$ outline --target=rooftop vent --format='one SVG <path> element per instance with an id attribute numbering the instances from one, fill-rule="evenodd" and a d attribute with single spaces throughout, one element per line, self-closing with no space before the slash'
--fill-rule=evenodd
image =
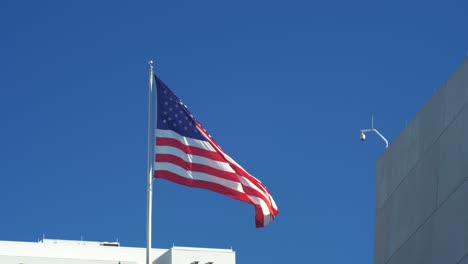
<path id="1" fill-rule="evenodd" d="M 120 246 L 120 243 L 118 242 L 100 242 L 100 245 L 103 246 L 118 247 Z"/>
<path id="2" fill-rule="evenodd" d="M 91 246 L 102 246 L 119 247 L 121 243 L 117 242 L 102 242 L 92 241 L 74 240 L 70 240 L 50 239 L 43 239 L 38 242 L 40 243 L 46 244 L 63 245 L 70 245 Z"/>

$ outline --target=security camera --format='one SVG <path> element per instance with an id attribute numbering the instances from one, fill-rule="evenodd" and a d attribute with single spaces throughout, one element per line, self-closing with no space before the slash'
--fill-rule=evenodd
<path id="1" fill-rule="evenodd" d="M 360 135 L 360 139 L 361 141 L 365 141 L 366 137 L 365 133 L 369 132 L 373 132 L 377 134 L 385 143 L 386 144 L 386 148 L 388 148 L 388 142 L 386 138 L 376 129 L 374 127 L 374 119 L 372 115 L 372 127 L 369 129 L 362 129 L 360 130 L 361 134 Z"/>

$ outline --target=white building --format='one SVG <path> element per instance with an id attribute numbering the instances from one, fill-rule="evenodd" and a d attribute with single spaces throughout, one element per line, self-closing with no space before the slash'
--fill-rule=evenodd
<path id="1" fill-rule="evenodd" d="M 38 242 L 26 242 L 0 241 L 0 264 L 120 264 L 145 264 L 146 248 L 141 248 L 121 247 L 118 242 L 101 242 L 62 240 L 44 239 Z M 151 254 L 153 260 L 152 264 L 235 264 L 235 252 L 230 249 L 222 249 L 179 247 L 174 247 L 170 249 L 152 249 Z"/>

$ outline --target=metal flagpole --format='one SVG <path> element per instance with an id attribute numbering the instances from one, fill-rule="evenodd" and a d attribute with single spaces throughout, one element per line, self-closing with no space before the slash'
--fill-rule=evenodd
<path id="1" fill-rule="evenodd" d="M 146 264 L 151 264 L 151 252 L 150 254 L 152 243 L 151 237 L 152 233 L 152 196 L 153 174 L 153 124 L 153 109 L 152 105 L 153 93 L 153 81 L 154 77 L 153 66 L 153 61 L 150 60 L 149 63 L 150 70 L 149 83 L 149 92 L 148 115 L 148 164 L 147 201 L 147 233 L 146 260 Z"/>

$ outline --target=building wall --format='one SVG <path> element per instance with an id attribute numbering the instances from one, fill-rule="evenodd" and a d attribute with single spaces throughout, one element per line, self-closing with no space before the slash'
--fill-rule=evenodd
<path id="1" fill-rule="evenodd" d="M 468 181 L 468 90 L 468 58 L 462 64 L 423 107 L 377 161 L 374 264 L 468 264 Z"/>
<path id="2" fill-rule="evenodd" d="M 0 264 L 16 264 L 20 263 L 27 264 L 119 264 L 145 264 L 146 248 L 115 247 L 111 246 L 103 246 L 98 242 L 78 241 L 56 240 L 45 240 L 44 243 L 40 242 L 28 242 L 0 241 Z M 151 253 L 154 264 L 235 264 L 235 252 L 229 249 L 196 248 L 178 247 L 174 247 L 170 249 L 152 249 Z"/>
<path id="3" fill-rule="evenodd" d="M 194 263 L 195 260 L 199 264 L 235 264 L 235 256 L 231 250 L 219 249 L 206 249 L 183 247 L 174 247 L 170 249 L 171 253 L 172 263 L 177 264 Z"/>

